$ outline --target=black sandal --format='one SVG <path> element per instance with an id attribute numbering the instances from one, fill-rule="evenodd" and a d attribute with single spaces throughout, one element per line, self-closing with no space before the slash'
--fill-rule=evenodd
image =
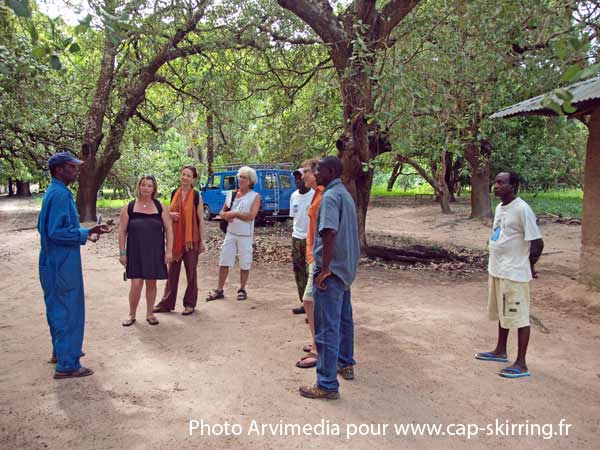
<path id="1" fill-rule="evenodd" d="M 152 318 L 147 318 L 146 321 L 151 325 L 158 325 L 159 323 L 158 319 L 155 318 L 157 317 L 150 317 Z"/>
<path id="2" fill-rule="evenodd" d="M 245 290 L 240 288 L 237 292 L 237 299 L 238 301 L 242 301 L 247 299 L 247 294 Z"/>
<path id="3" fill-rule="evenodd" d="M 136 319 L 134 318 L 130 318 L 128 319 L 122 323 L 123 328 L 124 327 L 128 327 L 133 325 L 136 321 Z"/>
<path id="4" fill-rule="evenodd" d="M 224 290 L 221 290 L 215 289 L 207 296 L 206 301 L 211 301 L 224 298 Z"/>

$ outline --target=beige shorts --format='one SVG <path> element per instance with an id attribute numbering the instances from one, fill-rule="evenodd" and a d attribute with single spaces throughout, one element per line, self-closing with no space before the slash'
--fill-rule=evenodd
<path id="1" fill-rule="evenodd" d="M 313 288 L 314 272 L 315 267 L 315 263 L 314 262 L 308 265 L 308 278 L 307 283 L 303 297 L 303 301 L 308 301 L 312 302 L 313 300 L 312 292 Z"/>
<path id="2" fill-rule="evenodd" d="M 230 233 L 226 233 L 225 238 L 221 247 L 219 262 L 219 266 L 233 267 L 237 256 L 238 256 L 240 269 L 250 271 L 253 259 L 253 236 L 241 236 Z"/>
<path id="3" fill-rule="evenodd" d="M 530 303 L 530 299 L 529 282 L 515 282 L 510 280 L 498 278 L 490 276 L 488 282 L 489 286 L 488 305 L 488 315 L 490 320 L 499 321 L 502 328 L 511 329 L 525 327 L 530 325 L 529 313 Z"/>

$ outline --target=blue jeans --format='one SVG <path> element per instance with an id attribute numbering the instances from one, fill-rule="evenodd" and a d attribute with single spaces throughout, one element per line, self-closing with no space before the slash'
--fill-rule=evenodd
<path id="1" fill-rule="evenodd" d="M 316 286 L 317 273 L 315 273 L 313 289 L 314 307 L 315 337 L 318 354 L 317 371 L 317 386 L 324 390 L 337 392 L 339 388 L 337 377 L 337 368 L 356 365 L 353 358 L 354 342 L 354 328 L 352 316 L 351 294 L 350 289 L 345 290 L 343 284 L 340 279 L 332 275 L 325 279 L 326 290 L 321 290 Z"/>

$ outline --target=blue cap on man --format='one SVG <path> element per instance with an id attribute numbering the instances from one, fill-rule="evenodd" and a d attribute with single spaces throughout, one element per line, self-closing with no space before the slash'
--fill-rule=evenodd
<path id="1" fill-rule="evenodd" d="M 79 160 L 74 157 L 68 152 L 64 151 L 65 152 L 60 152 L 53 154 L 48 160 L 48 165 L 49 169 L 59 166 L 66 163 L 78 165 L 83 164 L 83 161 Z"/>

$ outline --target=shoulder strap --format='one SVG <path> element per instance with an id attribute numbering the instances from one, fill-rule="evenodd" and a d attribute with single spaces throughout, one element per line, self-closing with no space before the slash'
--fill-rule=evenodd
<path id="1" fill-rule="evenodd" d="M 133 212 L 135 201 L 136 200 L 133 200 L 129 202 L 127 210 L 128 214 L 130 217 Z"/>
<path id="2" fill-rule="evenodd" d="M 163 209 L 161 204 L 158 200 L 154 199 L 153 200 L 158 212 L 158 214 L 162 214 Z"/>
<path id="3" fill-rule="evenodd" d="M 234 201 L 238 191 L 236 190 L 232 190 L 232 193 L 230 201 L 229 209 L 231 210 L 233 206 Z"/>

